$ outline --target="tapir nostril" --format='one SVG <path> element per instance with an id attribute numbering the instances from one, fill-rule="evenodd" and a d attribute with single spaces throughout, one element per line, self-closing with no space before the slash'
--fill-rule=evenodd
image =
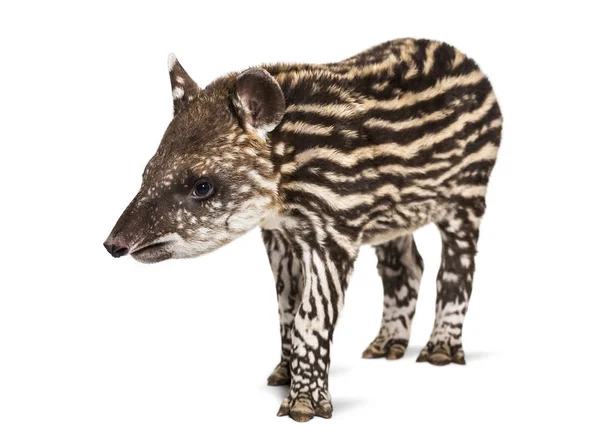
<path id="1" fill-rule="evenodd" d="M 110 241 L 105 241 L 104 246 L 109 253 L 114 257 L 117 258 L 126 255 L 129 251 L 129 247 L 118 243 L 114 243 Z"/>

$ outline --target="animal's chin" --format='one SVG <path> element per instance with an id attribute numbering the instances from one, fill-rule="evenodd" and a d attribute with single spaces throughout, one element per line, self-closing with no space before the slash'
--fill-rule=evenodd
<path id="1" fill-rule="evenodd" d="M 131 255 L 136 261 L 147 264 L 157 263 L 163 261 L 167 260 L 171 258 L 171 254 L 169 252 L 161 254 L 155 253 L 151 254 L 142 252 L 143 253 L 136 253 Z"/>
<path id="2" fill-rule="evenodd" d="M 172 256 L 172 252 L 168 249 L 169 243 L 168 242 L 164 243 L 159 243 L 147 246 L 134 251 L 130 253 L 131 255 L 136 261 L 144 263 L 156 263 L 170 259 Z"/>
<path id="3" fill-rule="evenodd" d="M 230 242 L 234 238 L 227 238 L 227 240 L 215 241 L 196 241 L 188 242 L 178 237 L 175 238 L 171 237 L 165 240 L 153 243 L 134 249 L 130 254 L 135 260 L 144 263 L 155 263 L 170 259 L 179 259 L 194 258 L 211 252 Z"/>

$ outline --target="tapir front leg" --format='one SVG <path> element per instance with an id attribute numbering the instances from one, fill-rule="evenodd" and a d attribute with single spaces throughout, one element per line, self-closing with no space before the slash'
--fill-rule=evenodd
<path id="1" fill-rule="evenodd" d="M 331 256 L 330 248 L 325 245 L 317 248 L 311 246 L 298 240 L 298 248 L 302 263 L 303 289 L 300 304 L 294 319 L 292 330 L 292 350 L 290 359 L 291 381 L 289 393 L 282 403 L 278 415 L 290 415 L 294 420 L 304 422 L 315 416 L 330 418 L 332 414 L 332 405 L 328 387 L 328 374 L 330 363 L 330 349 L 334 329 L 344 302 L 344 294 L 352 268 L 354 259 L 339 255 Z"/>
<path id="2" fill-rule="evenodd" d="M 281 345 L 281 360 L 267 380 L 268 385 L 276 386 L 289 384 L 291 379 L 289 364 L 291 349 L 291 331 L 294 319 L 298 306 L 302 288 L 301 267 L 300 261 L 296 255 L 292 246 L 282 233 L 274 230 L 263 230 L 262 235 L 269 258 L 276 285 L 280 325 Z"/>

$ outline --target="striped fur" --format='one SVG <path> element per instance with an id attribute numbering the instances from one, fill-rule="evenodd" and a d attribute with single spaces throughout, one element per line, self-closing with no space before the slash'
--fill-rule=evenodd
<path id="1" fill-rule="evenodd" d="M 440 365 L 452 362 L 464 364 L 461 332 L 471 290 L 479 223 L 485 209 L 485 192 L 501 138 L 502 118 L 496 98 L 489 82 L 473 61 L 447 44 L 432 41 L 406 39 L 385 43 L 339 63 L 324 65 L 278 65 L 265 67 L 280 83 L 287 102 L 286 113 L 279 127 L 271 136 L 273 144 L 285 146 L 274 159 L 280 174 L 279 193 L 282 205 L 278 212 L 278 225 L 266 223 L 265 228 L 284 232 L 291 244 L 301 238 L 320 258 L 307 261 L 314 267 L 322 266 L 321 284 L 313 295 L 307 288 L 299 297 L 323 304 L 323 309 L 332 308 L 332 313 L 324 317 L 327 330 L 320 348 L 328 348 L 337 315 L 335 308 L 343 297 L 343 284 L 330 281 L 327 272 L 330 267 L 350 268 L 360 245 L 375 244 L 385 291 L 384 311 L 380 333 L 362 356 L 395 359 L 403 355 L 408 342 L 423 265 L 410 232 L 432 222 L 439 227 L 444 243 L 442 265 L 438 278 L 438 294 L 436 318 L 431 338 L 418 360 Z M 308 415 L 319 409 L 321 396 L 315 396 L 310 404 L 297 404 L 310 369 L 294 370 L 294 361 L 307 358 L 291 355 L 292 389 L 281 413 L 286 413 L 295 406 Z M 307 338 L 293 335 L 294 326 L 313 330 L 309 318 L 312 310 L 304 310 L 302 303 L 295 317 L 291 336 L 283 336 L 282 362 L 270 379 L 273 384 L 289 380 L 280 373 L 289 358 L 285 348 L 290 342 L 298 348 Z M 282 315 L 283 324 L 292 316 Z M 288 288 L 283 283 L 280 294 Z"/>
<path id="2" fill-rule="evenodd" d="M 327 385 L 332 335 L 344 302 L 344 295 L 360 246 L 374 245 L 385 292 L 382 324 L 378 335 L 362 356 L 401 358 L 408 344 L 423 266 L 411 232 L 432 222 L 439 227 L 443 243 L 442 263 L 437 280 L 438 297 L 433 332 L 418 360 L 442 366 L 450 362 L 465 364 L 461 333 L 471 291 L 479 227 L 485 208 L 485 193 L 500 142 L 502 125 L 500 109 L 489 81 L 472 60 L 444 42 L 404 39 L 384 43 L 343 61 L 330 64 L 274 64 L 222 77 L 201 91 L 174 58 L 169 58 L 175 114 L 159 150 L 147 167 L 142 188 L 109 237 L 111 247 L 126 245 L 137 260 L 148 262 L 199 255 L 215 249 L 256 226 L 260 225 L 276 282 L 279 304 L 282 359 L 267 382 L 272 385 L 291 384 L 279 413 L 303 422 L 315 416 L 331 417 L 332 406 Z M 199 177 L 217 184 L 215 195 L 197 204 L 186 199 Z"/>

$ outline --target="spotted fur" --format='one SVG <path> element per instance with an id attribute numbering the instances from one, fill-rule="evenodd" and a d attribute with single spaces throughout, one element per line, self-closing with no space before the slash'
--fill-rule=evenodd
<path id="1" fill-rule="evenodd" d="M 384 309 L 380 333 L 364 352 L 363 357 L 401 358 L 408 344 L 423 266 L 411 232 L 427 224 L 436 223 L 442 236 L 443 254 L 437 281 L 438 298 L 433 332 L 417 360 L 439 365 L 465 362 L 461 337 L 472 286 L 476 248 L 488 181 L 501 139 L 502 117 L 492 87 L 475 62 L 444 42 L 404 39 L 384 43 L 343 61 L 330 64 L 273 64 L 226 75 L 201 90 L 172 55 L 169 59 L 174 115 L 157 152 L 145 170 L 141 189 L 117 223 L 105 245 L 115 257 L 128 253 L 142 262 L 197 256 L 215 249 L 257 226 L 261 227 L 276 283 L 280 316 L 281 360 L 267 382 L 273 385 L 291 384 L 279 413 L 303 422 L 315 416 L 331 417 L 332 405 L 328 387 L 331 342 L 354 263 L 361 245 L 374 245 L 384 288 Z M 209 199 L 192 198 L 198 179 L 211 182 L 215 190 Z"/>

